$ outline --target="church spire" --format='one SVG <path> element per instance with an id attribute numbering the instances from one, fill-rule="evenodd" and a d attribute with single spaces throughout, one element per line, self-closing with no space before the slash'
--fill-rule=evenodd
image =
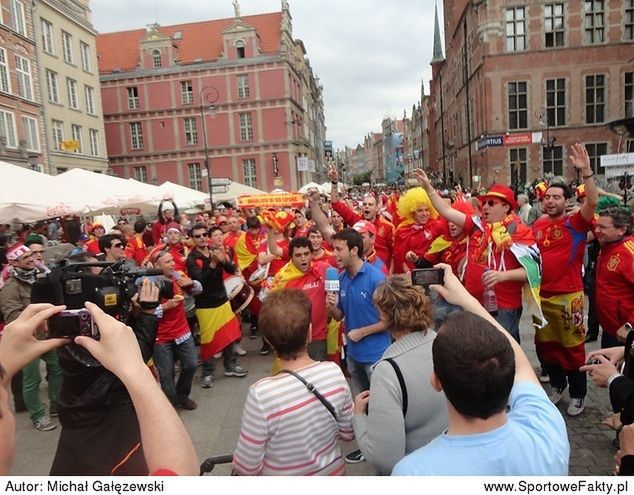
<path id="1" fill-rule="evenodd" d="M 435 14 L 434 37 L 433 52 L 433 56 L 431 64 L 442 62 L 446 59 L 443 54 L 441 40 L 439 24 L 438 17 L 437 6 L 435 3 Z"/>

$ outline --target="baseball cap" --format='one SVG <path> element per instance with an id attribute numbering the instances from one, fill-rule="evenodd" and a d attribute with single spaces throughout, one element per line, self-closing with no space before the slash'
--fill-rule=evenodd
<path id="1" fill-rule="evenodd" d="M 362 220 L 355 223 L 352 228 L 361 234 L 366 233 L 366 232 L 376 236 L 377 231 L 375 225 L 370 222 Z"/>

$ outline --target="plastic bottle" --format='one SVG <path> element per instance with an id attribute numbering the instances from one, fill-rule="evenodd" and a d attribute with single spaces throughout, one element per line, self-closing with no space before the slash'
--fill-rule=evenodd
<path id="1" fill-rule="evenodd" d="M 490 313 L 491 315 L 496 316 L 498 310 L 497 297 L 495 292 L 492 286 L 486 286 L 483 295 L 483 305 L 484 309 Z"/>

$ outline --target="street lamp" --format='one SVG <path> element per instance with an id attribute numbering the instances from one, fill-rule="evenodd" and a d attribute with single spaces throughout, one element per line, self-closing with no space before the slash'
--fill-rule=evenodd
<path id="1" fill-rule="evenodd" d="M 206 126 L 205 109 L 208 108 L 212 116 L 214 116 L 216 110 L 214 103 L 219 99 L 219 92 L 214 86 L 202 87 L 199 95 L 200 103 L 200 111 L 202 123 L 205 157 L 205 167 L 207 174 L 207 179 L 210 202 L 210 210 L 213 211 L 213 193 L 212 182 L 211 167 L 207 137 Z"/>
<path id="2" fill-rule="evenodd" d="M 553 159 L 553 151 L 554 145 L 556 141 L 556 137 L 550 138 L 548 119 L 544 123 L 544 113 L 542 112 L 538 114 L 539 122 L 540 127 L 546 127 L 546 139 L 542 138 L 540 141 L 541 146 L 548 151 L 548 157 L 550 168 L 550 172 L 554 174 Z"/>

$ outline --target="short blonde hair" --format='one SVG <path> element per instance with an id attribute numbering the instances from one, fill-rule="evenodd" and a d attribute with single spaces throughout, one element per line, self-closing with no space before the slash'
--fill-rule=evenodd
<path id="1" fill-rule="evenodd" d="M 413 285 L 409 274 L 392 275 L 379 285 L 373 294 L 373 301 L 379 313 L 381 320 L 386 324 L 389 331 L 408 332 L 426 332 L 430 327 L 433 321 L 433 309 L 430 299 L 421 286 Z"/>

